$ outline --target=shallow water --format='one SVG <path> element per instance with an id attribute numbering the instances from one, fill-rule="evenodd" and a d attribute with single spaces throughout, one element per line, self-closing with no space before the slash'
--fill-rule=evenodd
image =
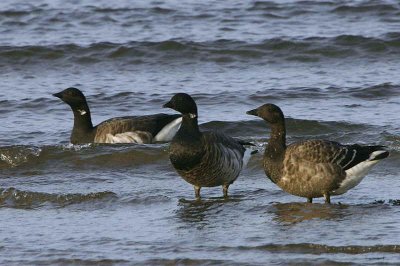
<path id="1" fill-rule="evenodd" d="M 2 82 L 0 93 L 0 224 L 0 264 L 70 265 L 189 264 L 193 265 L 338 264 L 400 264 L 400 184 L 398 170 L 400 159 L 400 128 L 399 123 L 400 77 L 397 72 L 400 67 L 400 4 L 396 1 L 233 1 L 228 3 L 217 1 L 102 1 L 7 1 L 0 2 L 0 75 Z M 93 145 L 73 146 L 68 143 L 73 119 L 69 107 L 50 95 L 70 86 L 75 86 L 86 92 L 94 123 L 116 116 L 169 112 L 160 107 L 176 92 L 189 92 L 198 101 L 201 129 L 216 129 L 255 143 L 262 153 L 269 131 L 264 122 L 245 115 L 246 111 L 268 102 L 280 105 L 287 116 L 288 142 L 311 138 L 322 138 L 348 143 L 368 143 L 388 146 L 391 156 L 376 166 L 360 185 L 344 195 L 335 197 L 331 206 L 324 205 L 321 198 L 314 204 L 306 204 L 304 199 L 286 194 L 269 181 L 263 173 L 260 153 L 254 156 L 235 184 L 230 187 L 230 199 L 223 199 L 221 188 L 202 189 L 203 200 L 195 201 L 193 188 L 176 175 L 168 160 L 168 144 L 146 145 Z"/>

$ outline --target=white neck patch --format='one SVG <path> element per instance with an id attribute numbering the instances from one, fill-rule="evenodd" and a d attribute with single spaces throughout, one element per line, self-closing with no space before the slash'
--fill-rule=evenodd
<path id="1" fill-rule="evenodd" d="M 86 111 L 84 110 L 77 110 L 80 114 L 81 115 L 85 115 L 86 113 Z"/>
<path id="2" fill-rule="evenodd" d="M 192 118 L 192 119 L 197 117 L 197 115 L 192 113 L 189 113 L 189 117 Z"/>

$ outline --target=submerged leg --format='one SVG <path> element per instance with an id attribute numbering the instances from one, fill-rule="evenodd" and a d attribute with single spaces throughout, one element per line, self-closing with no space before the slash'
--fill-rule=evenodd
<path id="1" fill-rule="evenodd" d="M 325 199 L 325 203 L 330 204 L 331 203 L 330 199 L 330 195 L 328 191 L 327 193 L 324 194 Z"/>
<path id="2" fill-rule="evenodd" d="M 196 199 L 197 197 L 199 200 L 200 196 L 200 191 L 201 187 L 197 186 L 194 186 L 195 192 Z"/>
<path id="3" fill-rule="evenodd" d="M 313 198 L 311 197 L 309 198 L 307 198 L 307 202 L 310 203 L 312 203 Z"/>
<path id="4" fill-rule="evenodd" d="M 223 193 L 224 197 L 228 197 L 228 192 L 229 184 L 227 185 L 223 185 Z"/>

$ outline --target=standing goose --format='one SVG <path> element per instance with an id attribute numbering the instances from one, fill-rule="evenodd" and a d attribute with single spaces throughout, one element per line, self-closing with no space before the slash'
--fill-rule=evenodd
<path id="1" fill-rule="evenodd" d="M 200 132 L 198 125 L 198 115 L 196 103 L 188 94 L 182 93 L 178 93 L 167 103 L 162 107 L 167 107 L 176 110 L 182 114 L 182 125 L 172 140 L 170 146 L 169 156 L 172 164 L 178 173 L 186 181 L 194 186 L 195 192 L 195 196 L 199 199 L 201 187 L 206 187 L 223 186 L 223 195 L 227 198 L 229 185 L 235 181 L 240 173 L 244 165 L 246 165 L 250 157 L 251 150 L 244 148 L 241 142 L 221 133 L 215 132 Z"/>
<path id="2" fill-rule="evenodd" d="M 93 126 L 89 108 L 85 97 L 82 92 L 78 89 L 71 87 L 52 95 L 59 98 L 70 106 L 74 115 L 74 124 L 70 139 L 72 144 L 99 143 L 140 143 L 167 142 L 171 140 L 178 130 L 182 120 L 180 115 L 159 114 L 140 116 L 130 116 L 113 118 L 105 121 L 96 126 Z"/>
<path id="3" fill-rule="evenodd" d="M 271 127 L 271 132 L 264 156 L 264 170 L 269 179 L 285 191 L 296 196 L 306 197 L 311 204 L 313 198 L 321 197 L 325 197 L 325 202 L 330 204 L 330 195 L 340 195 L 359 184 L 364 177 L 375 164 L 382 159 L 388 157 L 389 152 L 383 149 L 383 146 L 342 145 L 336 142 L 323 140 L 309 140 L 303 141 L 286 146 L 286 132 L 284 114 L 278 106 L 271 104 L 265 104 L 256 109 L 247 112 L 247 114 L 257 116 L 265 120 Z"/>

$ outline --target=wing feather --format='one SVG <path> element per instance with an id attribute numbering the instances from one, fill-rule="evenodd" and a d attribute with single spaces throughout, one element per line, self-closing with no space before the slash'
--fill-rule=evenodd
<path id="1" fill-rule="evenodd" d="M 136 138 L 138 137 L 132 137 L 132 133 L 144 132 L 151 135 L 150 141 L 155 136 L 167 125 L 181 116 L 177 115 L 156 114 L 154 115 L 139 116 L 135 116 L 119 117 L 110 119 L 103 122 L 96 126 L 95 142 L 102 143 L 107 143 L 107 140 L 111 140 L 110 135 L 115 138 L 118 134 L 123 134 L 129 132 L 127 135 L 121 135 L 113 141 L 122 143 L 124 138 L 128 141 Z M 150 143 L 145 138 L 143 143 Z"/>

